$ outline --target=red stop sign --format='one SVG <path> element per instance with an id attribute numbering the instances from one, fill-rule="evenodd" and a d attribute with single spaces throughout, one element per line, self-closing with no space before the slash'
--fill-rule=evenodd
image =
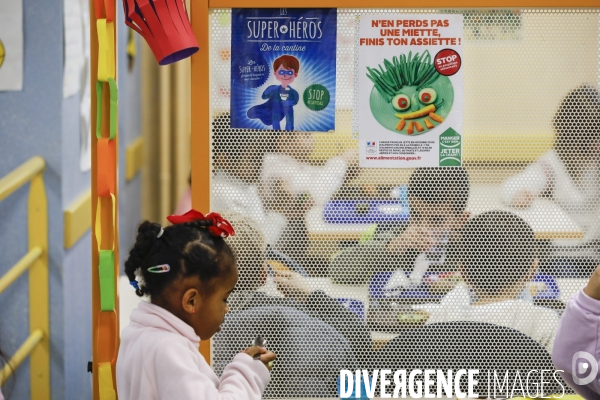
<path id="1" fill-rule="evenodd" d="M 445 76 L 449 76 L 453 75 L 458 72 L 461 66 L 461 57 L 455 50 L 451 49 L 444 49 L 437 53 L 434 59 L 434 66 L 439 73 Z"/>

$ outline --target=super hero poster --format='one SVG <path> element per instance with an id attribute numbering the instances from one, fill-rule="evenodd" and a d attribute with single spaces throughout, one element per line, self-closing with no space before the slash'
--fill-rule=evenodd
<path id="1" fill-rule="evenodd" d="M 385 14 L 381 15 L 361 15 L 358 45 L 359 56 L 358 69 L 358 121 L 360 166 L 365 167 L 384 167 L 403 168 L 449 166 L 460 166 L 462 162 L 463 107 L 464 90 L 462 38 L 463 28 L 462 14 Z"/>
<path id="2" fill-rule="evenodd" d="M 231 127 L 236 128 L 246 128 L 270 130 L 329 131 L 335 130 L 336 37 L 337 9 L 232 9 L 231 76 Z"/>

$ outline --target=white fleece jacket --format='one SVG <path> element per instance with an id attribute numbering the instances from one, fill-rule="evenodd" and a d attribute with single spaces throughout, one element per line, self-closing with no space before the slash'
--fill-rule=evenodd
<path id="1" fill-rule="evenodd" d="M 245 353 L 236 355 L 231 363 L 224 370 L 220 380 L 198 350 L 200 339 L 190 326 L 163 308 L 147 302 L 142 302 L 131 314 L 131 324 L 122 331 L 116 370 L 118 397 L 122 400 L 189 400 L 221 400 L 260 399 L 270 379 L 269 371 L 261 361 L 253 359 Z"/>
<path id="2" fill-rule="evenodd" d="M 580 244 L 593 240 L 600 239 L 600 220 L 599 216 L 600 184 L 600 169 L 595 165 L 581 165 L 580 176 L 578 180 L 574 180 L 569 173 L 566 166 L 555 150 L 550 150 L 520 173 L 511 177 L 504 182 L 502 188 L 503 203 L 511 205 L 515 197 L 521 190 L 526 189 L 538 196 L 548 188 L 552 188 L 552 199 L 583 229 L 585 236 L 581 242 L 572 239 L 564 240 L 555 240 L 554 244 L 566 246 Z"/>

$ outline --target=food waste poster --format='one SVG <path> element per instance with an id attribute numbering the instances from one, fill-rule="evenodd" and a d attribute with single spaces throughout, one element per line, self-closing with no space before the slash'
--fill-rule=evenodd
<path id="1" fill-rule="evenodd" d="M 453 166 L 462 166 L 462 144 L 464 99 L 462 57 L 463 15 L 433 14 L 384 14 L 380 15 L 362 15 L 360 20 L 358 68 L 358 115 L 360 167 L 399 168 Z"/>
<path id="2" fill-rule="evenodd" d="M 337 9 L 255 9 L 232 9 L 231 66 L 231 127 L 271 130 L 321 131 L 325 132 L 335 130 L 336 49 Z"/>

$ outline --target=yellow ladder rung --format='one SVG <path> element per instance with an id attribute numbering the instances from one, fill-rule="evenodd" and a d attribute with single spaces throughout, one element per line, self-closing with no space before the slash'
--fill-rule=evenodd
<path id="1" fill-rule="evenodd" d="M 4 177 L 0 178 L 0 201 L 1 201 L 32 179 L 36 175 L 45 170 L 45 163 L 44 159 L 38 156 L 35 156 L 30 159 Z"/>
<path id="2" fill-rule="evenodd" d="M 42 340 L 44 335 L 41 329 L 39 329 L 34 331 L 20 347 L 0 372 L 0 386 L 3 385 L 24 360 L 33 350 L 38 343 Z"/>
<path id="3" fill-rule="evenodd" d="M 0 294 L 9 286 L 21 275 L 42 255 L 43 251 L 41 247 L 37 246 L 31 250 L 8 271 L 5 275 L 0 278 Z"/>

